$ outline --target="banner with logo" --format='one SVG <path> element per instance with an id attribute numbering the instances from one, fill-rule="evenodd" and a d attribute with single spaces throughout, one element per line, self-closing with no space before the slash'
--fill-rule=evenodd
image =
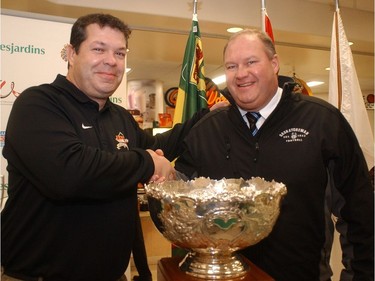
<path id="1" fill-rule="evenodd" d="M 1 71 L 0 94 L 1 117 L 0 130 L 0 145 L 2 150 L 4 143 L 4 137 L 9 114 L 15 100 L 22 91 L 31 86 L 52 82 L 55 78 L 57 73 L 66 74 L 67 68 L 67 63 L 61 59 L 61 51 L 65 44 L 69 42 L 71 24 L 33 19 L 14 16 L 1 15 L 1 24 L 2 28 L 1 37 Z M 5 182 L 7 182 L 6 161 L 1 155 L 1 173 L 5 178 Z"/>

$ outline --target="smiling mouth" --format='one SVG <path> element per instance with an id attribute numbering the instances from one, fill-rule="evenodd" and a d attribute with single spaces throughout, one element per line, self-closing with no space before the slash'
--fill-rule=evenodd
<path id="1" fill-rule="evenodd" d="M 104 78 L 109 79 L 113 79 L 117 77 L 117 75 L 113 73 L 102 72 L 98 72 L 98 74 Z"/>
<path id="2" fill-rule="evenodd" d="M 238 87 L 247 87 L 252 85 L 256 83 L 254 82 L 247 82 L 249 83 L 237 84 Z"/>
<path id="3" fill-rule="evenodd" d="M 114 73 L 110 73 L 102 72 L 98 74 L 110 76 L 115 76 L 115 74 Z"/>

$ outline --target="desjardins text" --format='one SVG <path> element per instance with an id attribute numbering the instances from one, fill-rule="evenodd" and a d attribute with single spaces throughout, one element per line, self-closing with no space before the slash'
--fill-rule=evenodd
<path id="1" fill-rule="evenodd" d="M 20 53 L 35 54 L 44 55 L 45 53 L 45 49 L 43 48 L 39 48 L 29 44 L 30 45 L 25 46 L 17 45 L 13 43 L 9 44 L 0 44 L 1 51 L 9 52 L 11 54 L 16 53 Z"/>

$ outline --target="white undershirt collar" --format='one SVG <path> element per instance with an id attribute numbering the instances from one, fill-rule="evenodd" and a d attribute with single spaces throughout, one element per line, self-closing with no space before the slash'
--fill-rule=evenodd
<path id="1" fill-rule="evenodd" d="M 265 121 L 273 111 L 276 107 L 280 100 L 282 95 L 282 88 L 278 87 L 277 91 L 273 97 L 268 104 L 259 111 L 260 115 L 261 113 L 261 119 L 260 117 L 256 124 L 257 128 L 259 129 Z M 244 110 L 238 107 L 240 112 L 244 119 L 249 126 L 246 116 L 247 111 Z"/>

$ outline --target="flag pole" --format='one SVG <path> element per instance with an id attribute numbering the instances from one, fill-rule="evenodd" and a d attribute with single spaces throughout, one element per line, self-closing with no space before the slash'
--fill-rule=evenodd
<path id="1" fill-rule="evenodd" d="M 198 0 L 193 0 L 193 14 L 196 15 L 197 13 L 197 4 Z"/>
<path id="2" fill-rule="evenodd" d="M 336 53 L 337 73 L 337 77 L 338 93 L 337 91 L 338 99 L 338 103 L 337 105 L 339 110 L 341 110 L 342 100 L 342 88 L 341 69 L 341 63 L 339 38 L 339 34 L 338 29 L 339 29 L 338 24 L 338 17 L 339 5 L 338 1 L 340 0 L 335 0 L 336 2 L 336 8 L 334 17 L 335 19 L 335 26 L 336 30 L 335 34 L 336 38 Z"/>
<path id="3" fill-rule="evenodd" d="M 261 27 L 263 32 L 266 32 L 265 19 L 265 0 L 261 0 L 262 5 L 261 8 Z"/>

